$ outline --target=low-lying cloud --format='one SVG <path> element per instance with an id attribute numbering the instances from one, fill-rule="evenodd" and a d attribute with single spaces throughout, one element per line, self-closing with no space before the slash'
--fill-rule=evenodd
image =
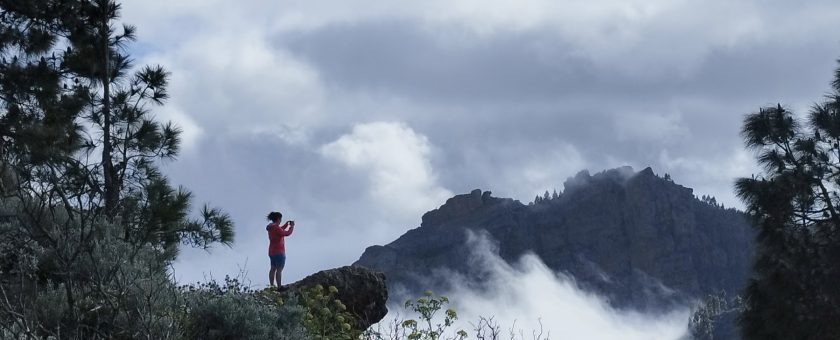
<path id="1" fill-rule="evenodd" d="M 453 290 L 442 293 L 450 299 L 452 307 L 460 316 L 456 327 L 470 332 L 481 317 L 492 318 L 501 328 L 503 338 L 507 338 L 511 328 L 518 339 L 522 335 L 527 339 L 532 338 L 534 331 L 553 338 L 594 340 L 601 339 L 647 340 L 656 339 L 670 340 L 684 338 L 687 333 L 688 307 L 676 309 L 662 314 L 651 314 L 628 310 L 617 310 L 608 305 L 604 298 L 582 290 L 576 285 L 574 278 L 556 273 L 549 268 L 535 255 L 525 255 L 516 264 L 509 264 L 499 257 L 497 248 L 486 234 L 469 232 L 467 245 L 472 248 L 474 264 L 489 273 L 484 284 L 489 289 L 478 291 L 470 288 L 457 278 L 452 279 Z M 390 307 L 391 313 L 385 320 L 393 319 L 393 315 L 403 310 L 401 306 Z"/>

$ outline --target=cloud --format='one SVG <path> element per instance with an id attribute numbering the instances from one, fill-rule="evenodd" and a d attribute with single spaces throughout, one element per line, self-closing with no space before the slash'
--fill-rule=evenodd
<path id="1" fill-rule="evenodd" d="M 181 282 L 199 281 L 211 273 L 218 278 L 228 274 L 234 275 L 244 270 L 246 279 L 255 286 L 266 286 L 265 272 L 268 268 L 267 256 L 266 215 L 269 211 L 282 211 L 285 218 L 297 220 L 295 233 L 286 241 L 288 261 L 283 277 L 284 282 L 292 282 L 320 270 L 351 264 L 370 245 L 390 242 L 419 223 L 421 213 L 444 202 L 422 197 L 431 205 L 415 208 L 421 211 L 404 212 L 400 199 L 416 201 L 417 197 L 391 197 L 389 202 L 370 194 L 373 188 L 368 169 L 345 165 L 342 161 L 324 156 L 318 149 L 305 144 L 290 143 L 267 134 L 252 135 L 234 135 L 204 140 L 202 148 L 184 156 L 178 162 L 167 164 L 165 169 L 174 182 L 193 190 L 197 206 L 208 200 L 211 205 L 221 207 L 230 214 L 236 225 L 235 243 L 230 248 L 216 246 L 209 253 L 199 249 L 183 249 L 174 268 L 175 277 Z M 434 191 L 411 192 L 414 188 L 407 188 L 401 195 L 419 195 Z M 413 176 L 413 172 L 405 172 L 403 176 Z M 408 129 L 396 123 L 400 129 Z"/>
<path id="2" fill-rule="evenodd" d="M 232 19 L 230 27 L 212 25 L 186 36 L 176 44 L 168 46 L 161 42 L 162 46 L 142 52 L 138 64 L 162 64 L 172 75 L 169 87 L 171 98 L 166 107 L 177 107 L 177 114 L 172 117 L 184 130 L 191 141 L 206 137 L 217 138 L 223 135 L 248 134 L 267 134 L 291 143 L 308 143 L 314 129 L 323 127 L 325 116 L 322 108 L 325 92 L 317 71 L 284 50 L 272 47 L 265 31 Z M 185 33 L 174 28 L 179 36 Z"/>
<path id="3" fill-rule="evenodd" d="M 654 113 L 642 114 L 635 114 L 631 112 L 627 112 L 622 114 L 616 115 L 616 118 L 613 122 L 613 127 L 617 137 L 619 140 L 628 141 L 640 140 L 661 142 L 678 137 L 687 138 L 688 129 L 684 127 L 679 113 L 667 114 L 658 114 Z"/>
<path id="4" fill-rule="evenodd" d="M 356 169 L 366 173 L 370 184 L 369 194 L 385 207 L 402 213 L 420 215 L 453 194 L 437 184 L 437 178 L 429 159 L 432 149 L 431 145 L 426 137 L 416 133 L 409 127 L 401 123 L 375 122 L 355 125 L 350 133 L 342 136 L 336 140 L 321 147 L 320 151 L 326 157 L 334 160 L 352 169 Z"/>
<path id="5" fill-rule="evenodd" d="M 139 64 L 160 63 L 173 73 L 170 103 L 154 112 L 184 127 L 184 151 L 177 162 L 166 164 L 166 174 L 195 192 L 197 203 L 208 201 L 229 211 L 238 225 L 235 248 L 183 256 L 180 270 L 199 280 L 201 272 L 232 273 L 247 259 L 256 268 L 253 282 L 264 282 L 264 213 L 282 208 L 306 227 L 290 245 L 289 280 L 333 265 L 350 264 L 369 245 L 387 243 L 418 224 L 422 213 L 443 203 L 449 194 L 481 188 L 500 196 L 528 200 L 547 189 L 560 188 L 565 178 L 587 167 L 592 173 L 624 165 L 670 173 L 674 181 L 733 205 L 732 177 L 749 176 L 751 159 L 738 136 L 742 115 L 762 105 L 780 102 L 802 110 L 827 91 L 840 47 L 836 36 L 840 8 L 835 1 L 744 1 L 632 0 L 582 1 L 525 0 L 520 2 L 461 0 L 335 2 L 326 0 L 169 1 L 153 0 L 124 2 L 125 22 L 138 25 L 139 42 L 129 51 Z"/>
<path id="6" fill-rule="evenodd" d="M 736 178 L 746 177 L 760 172 L 760 168 L 754 162 L 749 151 L 740 148 L 736 148 L 727 153 L 723 153 L 710 157 L 674 156 L 667 150 L 663 150 L 660 154 L 660 163 L 662 167 L 662 172 L 669 172 L 677 183 L 685 181 L 693 183 L 694 193 L 698 196 L 709 194 L 715 196 L 717 201 L 728 207 L 741 207 L 742 203 L 735 195 L 733 190 L 727 190 L 719 186 L 729 187 L 734 184 Z"/>
<path id="7" fill-rule="evenodd" d="M 451 283 L 455 288 L 451 291 L 441 293 L 449 298 L 459 317 L 456 327 L 469 331 L 473 329 L 470 323 L 476 324 L 480 317 L 490 317 L 501 326 L 503 335 L 512 326 L 517 335 L 521 329 L 529 339 L 532 331 L 543 329 L 543 334 L 551 338 L 606 340 L 618 339 L 635 340 L 672 340 L 679 339 L 686 335 L 689 312 L 688 306 L 659 314 L 648 314 L 630 310 L 616 310 L 609 306 L 602 297 L 581 290 L 575 283 L 574 278 L 555 273 L 534 255 L 525 255 L 516 264 L 509 264 L 500 258 L 496 247 L 486 234 L 468 232 L 468 245 L 471 249 L 474 265 L 488 274 L 484 283 L 489 288 L 484 291 L 477 291 L 465 286 L 462 278 L 453 275 Z M 390 313 L 384 320 L 389 320 L 400 314 L 410 317 L 417 317 L 403 311 L 402 305 L 389 307 Z"/>
<path id="8" fill-rule="evenodd" d="M 465 148 L 451 158 L 462 158 L 461 170 L 470 174 L 457 175 L 458 179 L 469 176 L 472 183 L 465 183 L 474 187 L 493 191 L 494 196 L 514 198 L 528 203 L 537 195 L 542 195 L 544 191 L 561 190 L 563 181 L 588 166 L 587 158 L 572 144 L 557 140 L 548 140 L 533 144 L 505 143 L 488 142 L 484 145 Z M 461 182 L 462 191 L 468 191 L 470 187 L 465 187 Z"/>

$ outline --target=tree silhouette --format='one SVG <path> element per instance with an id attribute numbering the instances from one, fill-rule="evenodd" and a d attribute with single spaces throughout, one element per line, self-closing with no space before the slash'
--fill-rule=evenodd
<path id="1" fill-rule="evenodd" d="M 762 108 L 745 118 L 742 133 L 747 147 L 756 152 L 758 161 L 763 167 L 763 174 L 749 178 L 739 178 L 736 183 L 737 194 L 744 201 L 758 231 L 753 262 L 753 274 L 745 291 L 746 307 L 740 319 L 744 339 L 827 339 L 840 337 L 840 287 L 837 283 L 840 278 L 840 245 L 838 205 L 840 201 L 840 71 L 838 68 L 831 92 L 824 102 L 813 105 L 806 118 L 802 121 L 781 105 Z"/>
<path id="2" fill-rule="evenodd" d="M 136 318 L 159 321 L 166 316 L 162 294 L 172 288 L 166 268 L 176 257 L 181 243 L 205 248 L 214 243 L 231 244 L 234 225 L 226 213 L 206 205 L 195 218 L 190 217 L 191 193 L 183 188 L 174 188 L 158 169 L 158 162 L 174 159 L 179 149 L 181 131 L 171 124 L 155 121 L 150 110 L 166 101 L 168 73 L 159 66 L 134 67 L 125 47 L 135 39 L 135 28 L 126 24 L 116 28 L 121 6 L 113 0 L 0 0 L 0 175 L 0 215 L 11 216 L 10 223 L 0 223 L 0 262 L 5 266 L 0 286 L 5 296 L 22 296 L 18 302 L 6 300 L 1 306 L 0 335 L 19 337 L 132 337 L 137 327 L 151 327 L 147 323 L 126 321 Z M 44 303 L 62 317 L 45 317 L 36 303 Z M 47 297 L 61 297 L 56 301 L 44 302 Z"/>

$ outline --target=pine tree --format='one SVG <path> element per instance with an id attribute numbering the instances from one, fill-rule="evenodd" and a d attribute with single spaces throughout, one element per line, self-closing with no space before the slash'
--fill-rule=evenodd
<path id="1" fill-rule="evenodd" d="M 840 338 L 840 290 L 840 269 L 837 265 L 840 260 L 840 215 L 837 208 L 840 200 L 840 72 L 838 68 L 833 85 L 833 91 L 824 102 L 814 105 L 804 121 L 798 120 L 794 114 L 781 105 L 762 108 L 746 117 L 742 130 L 747 147 L 758 152 L 758 161 L 764 168 L 762 175 L 741 179 L 736 182 L 737 195 L 744 201 L 758 231 L 753 264 L 753 273 L 745 292 L 745 308 L 740 319 L 742 336 L 746 339 L 825 339 Z"/>
<path id="2" fill-rule="evenodd" d="M 59 36 L 51 28 L 60 24 L 61 19 L 73 7 L 63 2 L 31 1 L 5 1 L 0 1 L 3 10 L 0 15 L 0 98 L 0 154 L 8 161 L 12 156 L 18 164 L 42 165 L 50 159 L 65 156 L 77 151 L 82 143 L 82 131 L 76 121 L 85 105 L 85 88 L 66 83 L 64 70 L 60 66 L 63 51 L 55 51 L 54 46 Z"/>
<path id="3" fill-rule="evenodd" d="M 161 66 L 140 67 L 136 72 L 124 48 L 136 38 L 134 26 L 113 27 L 120 14 L 120 5 L 111 0 L 0 0 L 0 151 L 0 191 L 3 195 L 0 213 L 13 217 L 10 223 L 0 223 L 2 276 L 0 287 L 7 296 L 28 296 L 19 300 L 7 301 L 0 310 L 0 335 L 17 337 L 139 337 L 158 337 L 154 331 L 171 332 L 165 325 L 171 323 L 174 283 L 169 280 L 167 268 L 176 258 L 181 243 L 205 248 L 215 243 L 230 244 L 233 239 L 233 223 L 223 211 L 205 206 L 196 218 L 189 217 L 191 194 L 185 188 L 174 188 L 158 169 L 158 162 L 174 159 L 178 152 L 180 131 L 171 124 L 154 121 L 150 110 L 166 101 L 168 74 Z M 52 310 L 62 317 L 45 315 Z"/>

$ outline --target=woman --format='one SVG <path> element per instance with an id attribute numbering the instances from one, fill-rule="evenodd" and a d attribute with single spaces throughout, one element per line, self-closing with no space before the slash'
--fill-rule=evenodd
<path id="1" fill-rule="evenodd" d="M 267 217 L 271 222 L 266 228 L 270 242 L 269 247 L 269 255 L 271 266 L 269 273 L 270 286 L 274 288 L 276 280 L 276 286 L 280 289 L 282 271 L 285 265 L 286 258 L 285 253 L 285 247 L 284 238 L 291 235 L 294 229 L 294 221 L 288 221 L 281 225 L 280 222 L 283 215 L 279 212 L 270 212 Z"/>

